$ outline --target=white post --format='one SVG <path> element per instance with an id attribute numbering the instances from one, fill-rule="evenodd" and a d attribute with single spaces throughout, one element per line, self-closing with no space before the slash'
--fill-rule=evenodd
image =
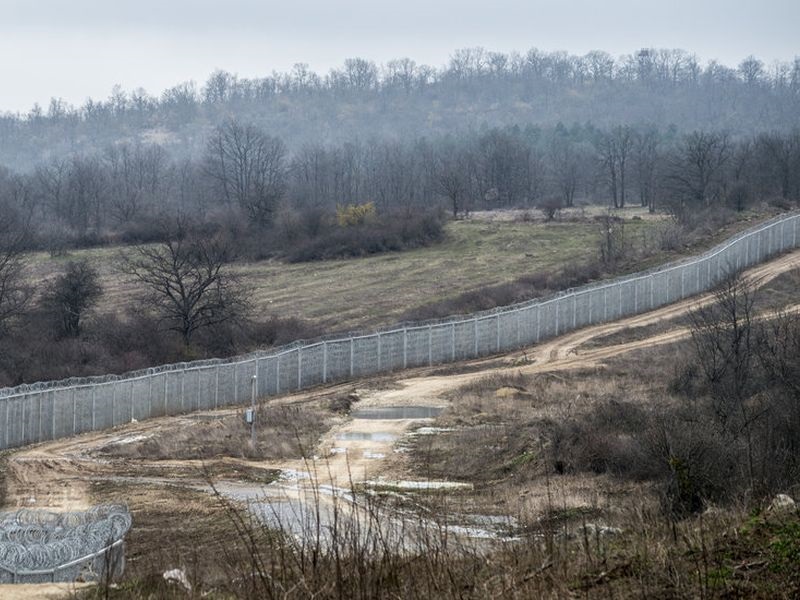
<path id="1" fill-rule="evenodd" d="M 72 397 L 73 419 L 73 435 L 77 434 L 77 422 L 76 399 L 76 391 L 74 387 L 72 390 Z"/>
<path id="2" fill-rule="evenodd" d="M 169 414 L 168 411 L 168 377 L 169 379 L 168 373 L 165 373 L 164 388 L 164 414 L 165 416 Z"/>
<path id="3" fill-rule="evenodd" d="M 555 332 L 554 336 L 558 336 L 559 330 L 559 309 L 560 301 L 556 299 L 555 306 Z"/>
<path id="4" fill-rule="evenodd" d="M 297 373 L 297 388 L 299 391 L 302 387 L 302 348 L 298 346 L 297 353 L 298 354 L 297 361 L 298 366 Z"/>
<path id="5" fill-rule="evenodd" d="M 537 307 L 537 311 L 536 332 L 536 343 L 538 344 L 540 341 L 540 329 L 541 313 L 541 309 L 542 305 L 540 303 Z"/>
<path id="6" fill-rule="evenodd" d="M 404 326 L 403 331 L 403 369 L 407 369 L 407 330 Z"/>
<path id="7" fill-rule="evenodd" d="M 93 432 L 96 428 L 96 398 L 95 387 L 93 384 L 91 387 L 91 401 L 92 407 L 91 428 Z"/>
<path id="8" fill-rule="evenodd" d="M 275 356 L 276 362 L 276 394 L 277 396 L 280 392 L 280 359 L 281 355 L 279 354 Z"/>
<path id="9" fill-rule="evenodd" d="M 681 298 L 682 300 L 685 296 L 685 267 L 681 267 Z"/>
<path id="10" fill-rule="evenodd" d="M 477 357 L 478 355 L 479 349 L 478 326 L 478 321 L 477 317 L 473 317 L 474 333 L 474 356 Z"/>
<path id="11" fill-rule="evenodd" d="M 382 342 L 381 333 L 380 330 L 377 334 L 377 371 L 381 373 L 382 356 L 381 358 L 382 350 Z"/>
<path id="12" fill-rule="evenodd" d="M 573 310 L 572 329 L 575 329 L 577 325 L 577 296 L 573 291 Z"/>
<path id="13" fill-rule="evenodd" d="M 328 346 L 327 341 L 323 341 L 323 383 L 327 383 L 327 376 L 328 350 Z"/>
<path id="14" fill-rule="evenodd" d="M 499 353 L 501 348 L 500 331 L 500 315 L 501 314 L 497 313 L 495 318 L 496 330 L 496 342 L 497 352 Z"/>
<path id="15" fill-rule="evenodd" d="M 608 287 L 604 285 L 603 290 L 603 322 L 607 321 L 608 317 L 608 306 L 607 297 Z"/>
<path id="16" fill-rule="evenodd" d="M 184 368 L 181 372 L 181 389 L 180 393 L 181 397 L 181 413 L 185 412 L 185 385 L 186 371 Z"/>
<path id="17" fill-rule="evenodd" d="M 214 406 L 215 410 L 219 407 L 219 377 L 220 367 L 221 366 L 217 365 L 215 371 L 215 385 Z"/>
<path id="18" fill-rule="evenodd" d="M 349 368 L 350 373 L 350 377 L 352 378 L 354 374 L 354 341 L 352 337 L 350 339 L 350 370 Z"/>
<path id="19" fill-rule="evenodd" d="M 254 451 L 256 447 L 256 395 L 257 379 L 257 375 L 253 375 L 251 382 L 251 408 L 252 412 L 251 429 L 251 444 Z"/>
<path id="20" fill-rule="evenodd" d="M 130 416 L 130 422 L 133 422 L 134 418 L 134 389 L 135 385 L 133 380 L 131 380 L 130 392 L 129 396 Z"/>
<path id="21" fill-rule="evenodd" d="M 455 343 L 455 323 L 451 323 L 451 362 L 455 362 L 456 351 L 455 348 L 456 344 Z"/>
<path id="22" fill-rule="evenodd" d="M 428 363 L 430 367 L 432 364 L 432 327 L 430 324 L 428 327 Z"/>

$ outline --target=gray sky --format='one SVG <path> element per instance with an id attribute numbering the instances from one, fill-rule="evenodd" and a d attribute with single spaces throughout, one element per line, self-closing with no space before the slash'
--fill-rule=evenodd
<path id="1" fill-rule="evenodd" d="M 437 0 L 215 0 L 0 0 L 0 110 L 27 111 L 35 101 L 45 106 L 53 95 L 78 104 L 88 98 L 106 98 L 115 82 L 130 90 L 139 86 L 155 94 L 186 79 L 201 83 L 217 67 L 249 77 L 289 69 L 295 62 L 306 62 L 321 73 L 355 55 L 381 62 L 403 56 L 440 67 L 455 48 L 474 46 L 503 51 L 535 47 L 581 54 L 598 48 L 617 56 L 646 46 L 687 49 L 704 60 L 715 58 L 733 66 L 752 52 L 768 63 L 776 59 L 789 60 L 800 53 L 797 30 L 800 19 L 800 0 Z"/>

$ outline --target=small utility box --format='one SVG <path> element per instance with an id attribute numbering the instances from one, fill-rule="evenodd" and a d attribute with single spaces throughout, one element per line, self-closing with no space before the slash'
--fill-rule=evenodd
<path id="1" fill-rule="evenodd" d="M 254 423 L 255 417 L 255 410 L 251 408 L 249 408 L 245 410 L 245 422 L 252 425 Z"/>

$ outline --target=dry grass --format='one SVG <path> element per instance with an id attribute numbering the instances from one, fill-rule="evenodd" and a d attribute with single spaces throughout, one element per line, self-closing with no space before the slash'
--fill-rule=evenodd
<path id="1" fill-rule="evenodd" d="M 242 414 L 193 421 L 191 425 L 180 429 L 159 431 L 144 439 L 128 443 L 105 446 L 100 453 L 111 458 L 133 460 L 206 460 L 226 457 L 271 460 L 308 457 L 312 454 L 322 435 L 328 431 L 334 422 L 334 417 L 330 412 L 307 404 L 300 406 L 270 406 L 262 403 L 257 412 L 257 444 L 255 450 L 250 444 L 250 428 Z"/>
<path id="2" fill-rule="evenodd" d="M 272 260 L 236 265 L 236 269 L 253 289 L 251 300 L 259 318 L 272 314 L 308 320 L 329 330 L 350 330 L 394 323 L 402 314 L 439 299 L 455 296 L 484 286 L 510 282 L 532 272 L 554 270 L 564 265 L 593 258 L 596 252 L 598 229 L 596 224 L 588 221 L 550 224 L 506 222 L 458 221 L 446 225 L 446 241 L 438 245 L 404 252 L 303 264 L 289 264 Z M 115 272 L 114 263 L 121 250 L 109 248 L 74 251 L 70 256 L 53 258 L 45 253 L 30 255 L 29 264 L 32 277 L 38 281 L 51 279 L 67 260 L 85 258 L 100 271 L 102 284 L 106 290 L 99 311 L 121 311 L 132 304 L 136 291 Z M 653 224 L 634 220 L 630 225 L 632 231 L 645 231 Z"/>

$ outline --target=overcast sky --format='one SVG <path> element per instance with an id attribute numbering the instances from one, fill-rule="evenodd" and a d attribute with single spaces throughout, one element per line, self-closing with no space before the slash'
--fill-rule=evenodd
<path id="1" fill-rule="evenodd" d="M 798 29 L 800 22 L 800 0 L 415 0 L 0 0 L 0 110 L 27 111 L 35 101 L 45 106 L 53 95 L 80 105 L 87 97 L 106 98 L 115 82 L 127 89 L 142 87 L 154 94 L 187 79 L 202 82 L 217 67 L 250 77 L 289 69 L 295 62 L 305 62 L 321 73 L 355 55 L 381 62 L 404 55 L 434 66 L 443 65 L 456 47 L 479 46 L 502 51 L 535 47 L 581 54 L 598 48 L 619 56 L 645 46 L 687 49 L 704 60 L 715 58 L 733 66 L 752 52 L 768 63 L 776 59 L 789 60 L 800 53 Z"/>

